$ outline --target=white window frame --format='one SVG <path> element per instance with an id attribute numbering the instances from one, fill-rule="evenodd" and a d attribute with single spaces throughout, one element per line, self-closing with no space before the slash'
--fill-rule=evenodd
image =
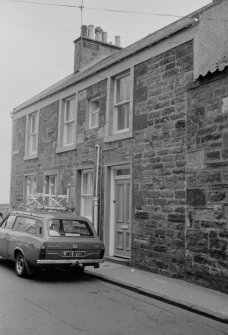
<path id="1" fill-rule="evenodd" d="M 26 178 L 26 203 L 28 203 L 28 199 L 29 195 L 35 195 L 37 192 L 37 175 L 35 174 L 31 175 L 28 175 L 24 178 Z M 32 186 L 32 190 L 30 187 L 31 183 L 33 183 L 34 181 L 35 179 L 35 183 Z M 31 191 L 33 192 L 30 192 Z"/>
<path id="2" fill-rule="evenodd" d="M 90 100 L 89 103 L 89 129 L 97 128 L 99 125 L 99 119 L 100 103 L 100 97 L 96 97 L 96 98 Z M 94 102 L 95 103 L 98 102 L 98 107 L 94 110 L 92 107 Z M 94 116 L 95 114 L 96 123 L 94 124 L 92 124 L 92 120 Z"/>
<path id="3" fill-rule="evenodd" d="M 115 77 L 114 80 L 114 96 L 113 115 L 113 133 L 116 134 L 124 133 L 129 131 L 130 121 L 130 95 L 131 85 L 130 81 L 131 79 L 130 72 L 127 72 Z M 117 85 L 118 81 L 127 77 L 128 77 L 129 88 L 128 86 L 129 96 L 127 100 L 126 98 L 126 88 L 124 85 L 124 100 L 119 102 L 117 102 Z M 128 107 L 128 124 L 126 127 L 126 113 L 125 116 L 125 128 L 121 129 L 117 129 L 118 119 L 118 107 L 124 106 L 127 105 Z"/>
<path id="4" fill-rule="evenodd" d="M 94 174 L 92 169 L 87 169 L 89 170 L 82 170 L 81 173 L 81 215 L 86 217 L 91 221 L 92 221 L 93 213 L 93 207 L 94 189 Z M 87 174 L 92 174 L 92 188 L 91 193 L 85 193 L 82 191 L 84 191 L 83 187 L 84 183 L 84 176 Z M 92 206 L 91 211 L 91 215 L 86 215 L 85 210 L 85 200 L 89 198 L 91 198 Z"/>
<path id="5" fill-rule="evenodd" d="M 74 135 L 75 129 L 75 124 L 76 120 L 75 115 L 75 109 L 74 111 L 75 105 L 75 97 L 73 96 L 72 98 L 72 96 L 65 99 L 64 100 L 64 106 L 63 125 L 63 147 L 65 147 L 73 145 L 74 143 L 75 133 Z M 68 102 L 73 101 L 74 99 L 74 101 L 73 105 L 72 118 L 68 120 L 66 119 L 67 107 Z M 68 135 L 69 127 L 72 127 L 72 138 L 71 142 L 68 143 Z"/>
<path id="6" fill-rule="evenodd" d="M 134 66 L 126 67 L 124 66 L 129 64 L 124 64 L 115 68 L 111 76 L 107 78 L 107 88 L 106 111 L 106 116 L 105 131 L 104 142 L 107 143 L 132 138 L 133 136 L 133 103 L 134 81 Z M 115 94 L 114 96 L 115 90 L 115 85 L 116 79 L 129 73 L 129 94 L 129 129 L 125 129 L 117 133 L 115 129 L 115 125 L 116 123 L 114 110 Z"/>
<path id="7" fill-rule="evenodd" d="M 31 113 L 30 112 L 27 116 L 26 133 L 26 150 L 25 148 L 26 156 L 23 158 L 26 159 L 30 159 L 37 158 L 38 154 L 38 139 L 39 119 L 39 111 L 35 111 Z M 35 127 L 32 126 L 34 125 L 33 121 L 35 117 Z M 35 142 L 35 149 L 34 146 L 34 140 Z"/>
<path id="8" fill-rule="evenodd" d="M 46 174 L 45 177 L 45 193 L 51 195 L 56 195 L 57 193 L 57 186 L 58 178 L 57 174 Z M 51 198 L 48 198 L 48 205 L 50 206 L 54 206 L 55 204 Z M 54 179 L 54 183 L 51 183 L 51 179 Z"/>

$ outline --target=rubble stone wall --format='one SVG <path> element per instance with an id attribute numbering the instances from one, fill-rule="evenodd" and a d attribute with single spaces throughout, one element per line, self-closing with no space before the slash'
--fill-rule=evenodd
<path id="1" fill-rule="evenodd" d="M 59 194 L 66 194 L 69 183 L 71 186 L 70 192 L 73 205 L 75 201 L 75 185 L 73 169 L 75 165 L 75 158 L 76 156 L 74 151 L 64 152 L 60 154 L 56 154 L 58 135 L 59 100 L 40 109 L 39 114 L 38 147 L 38 157 L 33 159 L 24 159 L 25 154 L 26 128 L 26 116 L 23 116 L 15 121 L 14 125 L 13 138 L 12 166 L 11 187 L 11 209 L 23 209 L 26 201 L 26 176 L 32 174 L 36 174 L 37 178 L 37 192 L 43 193 L 44 177 L 46 172 L 55 174 L 57 170 L 59 180 L 59 184 L 57 190 Z"/>
<path id="2" fill-rule="evenodd" d="M 223 106 L 223 98 L 228 97 L 228 76 L 226 71 L 223 75 L 214 74 L 200 80 L 189 90 L 189 104 L 187 122 L 187 211 L 186 234 L 187 273 L 192 274 L 202 280 L 207 286 L 216 288 L 220 290 L 228 292 L 228 115 L 227 111 Z"/>
<path id="3" fill-rule="evenodd" d="M 185 266 L 186 262 L 185 251 L 186 199 L 186 132 L 187 110 L 187 95 L 186 90 L 193 77 L 193 48 L 192 41 L 188 42 L 150 59 L 135 67 L 134 112 L 134 134 L 133 169 L 133 227 L 132 250 L 132 264 L 135 266 L 181 278 L 185 273 Z"/>
<path id="4" fill-rule="evenodd" d="M 25 175 L 36 172 L 38 180 L 38 191 L 42 192 L 45 173 L 49 171 L 59 171 L 58 193 L 64 194 L 70 184 L 70 199 L 73 211 L 80 212 L 80 171 L 89 168 L 96 172 L 97 144 L 100 144 L 99 197 L 99 214 L 101 237 L 109 222 L 104 221 L 106 208 L 104 208 L 105 198 L 105 167 L 120 164 L 130 164 L 132 168 L 132 244 L 131 265 L 140 268 L 179 278 L 188 279 L 224 291 L 228 291 L 227 281 L 228 275 L 228 232 L 227 228 L 228 206 L 227 200 L 228 190 L 228 112 L 223 108 L 223 98 L 228 96 L 228 78 L 226 73 L 222 76 L 214 75 L 206 79 L 193 83 L 193 42 L 190 41 L 149 59 L 135 66 L 134 76 L 133 109 L 133 137 L 104 143 L 106 122 L 107 81 L 104 80 L 79 92 L 78 99 L 76 135 L 77 150 L 56 153 L 58 138 L 59 100 L 40 109 L 38 148 L 38 158 L 24 161 L 25 151 L 25 139 L 26 117 L 22 117 L 14 122 L 12 164 L 11 205 L 14 210 L 24 199 Z M 99 127 L 89 130 L 89 100 L 99 97 Z"/>

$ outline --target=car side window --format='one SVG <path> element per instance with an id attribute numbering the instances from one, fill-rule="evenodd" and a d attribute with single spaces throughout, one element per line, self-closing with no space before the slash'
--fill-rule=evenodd
<path id="1" fill-rule="evenodd" d="M 0 224 L 0 227 L 3 228 L 4 228 L 8 219 L 8 217 L 11 215 L 8 214 L 3 220 Z"/>
<path id="2" fill-rule="evenodd" d="M 27 217 L 18 216 L 15 223 L 14 228 L 15 232 L 16 231 L 24 232 L 32 234 L 36 234 L 37 230 L 37 226 L 36 219 Z"/>
<path id="3" fill-rule="evenodd" d="M 9 215 L 9 216 L 3 223 L 3 227 L 6 229 L 12 229 L 13 226 L 15 221 L 16 216 L 14 215 Z"/>

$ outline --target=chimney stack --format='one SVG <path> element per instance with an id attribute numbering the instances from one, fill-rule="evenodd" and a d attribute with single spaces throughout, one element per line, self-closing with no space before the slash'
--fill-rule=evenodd
<path id="1" fill-rule="evenodd" d="M 100 27 L 98 27 L 94 28 L 94 25 L 82 25 L 81 28 L 81 37 L 84 38 L 89 38 L 89 39 L 104 43 L 109 44 L 114 44 L 110 42 L 108 42 L 108 35 L 106 31 L 102 31 L 104 30 Z M 119 35 L 116 35 L 115 37 L 115 41 L 114 45 L 119 48 L 121 48 L 121 39 Z M 217 0 L 212 0 L 215 1 Z"/>
<path id="2" fill-rule="evenodd" d="M 82 25 L 81 30 L 81 37 L 86 38 L 88 37 L 88 29 L 87 25 Z"/>
<path id="3" fill-rule="evenodd" d="M 115 44 L 117 47 L 121 47 L 120 36 L 118 35 L 116 36 L 115 37 Z"/>
<path id="4" fill-rule="evenodd" d="M 93 39 L 94 39 L 94 26 L 93 25 L 89 25 L 88 28 L 88 38 Z"/>
<path id="5" fill-rule="evenodd" d="M 95 39 L 96 41 L 100 41 L 101 43 L 102 39 L 102 34 L 103 30 L 99 27 L 96 27 L 95 30 Z"/>
<path id="6" fill-rule="evenodd" d="M 74 54 L 74 72 L 78 72 L 82 69 L 91 65 L 96 61 L 98 61 L 106 56 L 108 57 L 121 49 L 120 44 L 120 36 L 115 36 L 115 45 L 108 41 L 108 36 L 107 32 L 100 27 L 94 28 L 94 25 L 81 25 L 81 36 L 74 41 L 75 45 Z"/>
<path id="7" fill-rule="evenodd" d="M 104 43 L 108 43 L 108 36 L 107 32 L 103 31 L 102 34 L 102 42 Z"/>

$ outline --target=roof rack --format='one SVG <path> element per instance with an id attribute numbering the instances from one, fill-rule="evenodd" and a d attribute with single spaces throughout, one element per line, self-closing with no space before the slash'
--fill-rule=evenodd
<path id="1" fill-rule="evenodd" d="M 42 193 L 28 194 L 27 197 L 27 205 L 26 203 L 27 208 L 33 207 L 33 208 L 50 210 L 54 211 L 57 210 L 64 211 L 68 210 L 67 206 L 65 205 L 68 203 L 69 199 L 69 187 L 68 187 L 66 195 L 50 194 Z"/>
<path id="2" fill-rule="evenodd" d="M 38 218 L 40 213 L 38 212 L 35 213 L 31 211 L 26 210 L 22 211 L 18 210 L 20 211 L 17 210 L 14 210 L 13 213 L 16 214 L 21 214 L 26 215 L 24 214 L 37 217 L 38 215 Z"/>
<path id="3" fill-rule="evenodd" d="M 43 193 L 27 194 L 27 202 L 25 203 L 20 204 L 16 210 L 15 211 L 19 212 L 20 210 L 28 212 L 35 211 L 66 211 L 71 210 L 72 212 L 74 208 L 66 205 L 69 203 L 69 187 L 68 187 L 66 195 L 62 195 L 50 194 Z"/>

